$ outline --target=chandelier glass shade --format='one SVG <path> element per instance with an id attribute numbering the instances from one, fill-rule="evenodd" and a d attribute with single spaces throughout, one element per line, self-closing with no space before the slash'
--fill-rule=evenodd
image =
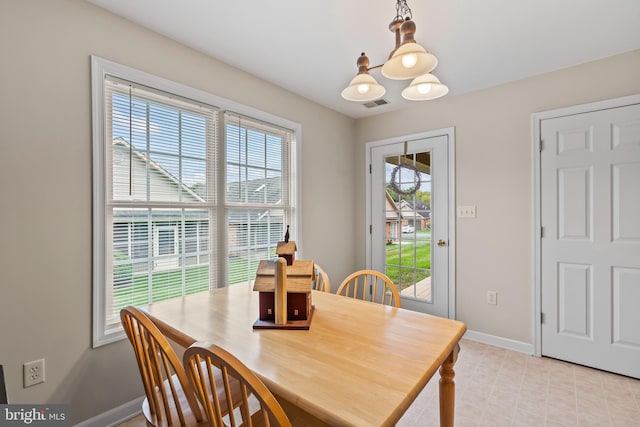
<path id="1" fill-rule="evenodd" d="M 370 100 L 381 98 L 386 93 L 386 89 L 381 85 L 371 76 L 367 73 L 362 74 L 359 74 L 351 80 L 350 84 L 343 90 L 341 94 L 344 99 L 356 102 L 367 102 Z"/>
<path id="2" fill-rule="evenodd" d="M 432 71 L 437 65 L 437 58 L 417 43 L 411 42 L 401 45 L 383 65 L 381 70 L 384 77 L 395 80 L 402 80 L 414 78 Z"/>
<path id="3" fill-rule="evenodd" d="M 402 91 L 403 98 L 414 101 L 430 100 L 445 96 L 448 92 L 448 87 L 441 83 L 437 77 L 431 73 L 438 64 L 437 58 L 414 40 L 416 26 L 412 19 L 412 13 L 405 0 L 396 0 L 396 16 L 389 25 L 389 29 L 396 35 L 396 45 L 385 64 L 369 67 L 369 59 L 363 52 L 358 59 L 358 74 L 341 93 L 342 97 L 346 100 L 356 102 L 369 102 L 380 98 L 385 95 L 386 89 L 369 75 L 369 71 L 380 68 L 383 76 L 393 80 L 402 80 L 413 79 L 409 86 Z"/>
<path id="4" fill-rule="evenodd" d="M 442 84 L 437 77 L 432 74 L 428 73 L 417 77 L 411 82 L 409 86 L 402 91 L 402 97 L 408 100 L 414 100 L 418 101 L 423 100 L 430 100 L 439 98 L 447 94 L 449 90 L 448 87 Z"/>

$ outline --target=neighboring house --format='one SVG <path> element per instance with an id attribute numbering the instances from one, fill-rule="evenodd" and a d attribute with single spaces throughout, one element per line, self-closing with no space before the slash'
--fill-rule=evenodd
<path id="1" fill-rule="evenodd" d="M 397 242 L 399 237 L 400 233 L 401 224 L 403 220 L 402 214 L 400 210 L 387 190 L 386 194 L 385 209 L 386 215 L 385 222 L 386 234 L 386 238 L 387 244 Z"/>
<path id="2" fill-rule="evenodd" d="M 264 259 L 275 255 L 276 244 L 284 238 L 285 226 L 285 210 L 277 207 L 281 204 L 283 189 L 282 178 L 278 176 L 269 178 L 230 182 L 227 187 L 227 201 L 254 204 L 267 204 L 271 207 L 256 208 L 250 211 L 229 209 L 227 213 L 228 217 L 228 238 L 229 256 L 247 257 L 246 247 L 252 248 L 252 257 L 256 259 Z"/>
<path id="3" fill-rule="evenodd" d="M 408 225 L 413 226 L 416 231 L 426 229 L 430 229 L 431 224 L 430 213 L 430 207 L 422 202 L 418 201 L 401 200 L 398 204 L 401 214 L 403 218 L 402 225 Z"/>
<path id="4" fill-rule="evenodd" d="M 187 266 L 208 264 L 208 218 L 204 210 L 200 211 L 195 205 L 193 211 L 185 211 L 184 230 L 182 223 L 182 211 L 174 209 L 155 210 L 150 218 L 148 209 L 122 209 L 115 212 L 113 234 L 116 253 L 115 265 L 132 263 L 133 272 L 147 273 L 147 262 L 150 257 L 153 262 L 153 270 L 169 270 L 181 267 L 182 250 L 180 246 L 184 236 L 184 257 Z M 148 196 L 154 200 L 166 202 L 179 201 L 204 202 L 203 196 L 197 194 L 202 185 L 194 185 L 195 191 L 184 184 L 170 172 L 138 150 L 130 150 L 130 144 L 122 138 L 114 138 L 113 143 L 113 175 L 123 179 L 114 179 L 114 193 L 118 201 L 147 200 Z M 247 252 L 245 248 L 250 247 L 256 259 L 267 258 L 275 251 L 276 242 L 283 239 L 285 224 L 285 211 L 277 208 L 258 208 L 250 211 L 229 209 L 227 213 L 228 221 L 227 237 L 230 257 L 245 257 Z M 281 177 L 230 182 L 226 190 L 227 200 L 232 202 L 279 205 L 283 194 Z M 149 225 L 153 234 L 149 237 Z M 131 157 L 131 170 L 128 164 Z"/>
<path id="5" fill-rule="evenodd" d="M 118 265 L 131 265 L 131 274 L 148 274 L 148 260 L 152 259 L 154 271 L 175 269 L 181 267 L 181 258 L 183 251 L 186 265 L 208 264 L 208 218 L 205 211 L 183 212 L 179 209 L 154 209 L 152 213 L 147 209 L 119 208 L 114 209 L 113 234 L 115 272 Z M 202 197 L 182 183 L 174 175 L 139 151 L 131 148 L 130 144 L 122 138 L 115 138 L 112 144 L 114 187 L 114 200 L 122 201 L 145 200 L 151 199 L 164 202 L 181 201 L 204 202 Z M 127 277 L 119 278 L 116 273 L 115 285 L 126 284 Z M 184 252 L 180 246 L 184 239 Z"/>
<path id="6" fill-rule="evenodd" d="M 148 159 L 144 153 L 135 149 L 130 151 L 130 143 L 119 137 L 113 139 L 113 183 L 114 199 L 119 201 L 134 200 L 148 200 L 172 202 L 176 201 L 189 202 L 204 202 L 203 198 L 184 184 L 176 177 L 152 159 Z M 149 168 L 149 181 L 147 184 L 147 164 Z M 130 157 L 132 161 L 131 169 L 129 165 Z"/>

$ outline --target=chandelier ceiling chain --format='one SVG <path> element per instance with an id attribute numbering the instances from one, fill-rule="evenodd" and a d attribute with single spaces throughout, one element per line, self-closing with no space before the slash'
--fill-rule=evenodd
<path id="1" fill-rule="evenodd" d="M 394 19 L 401 19 L 405 18 L 412 19 L 412 12 L 408 5 L 407 4 L 406 0 L 401 0 L 396 2 L 396 18 Z"/>
<path id="2" fill-rule="evenodd" d="M 357 61 L 358 73 L 341 93 L 344 99 L 355 102 L 369 102 L 383 97 L 386 92 L 385 88 L 381 85 L 368 73 L 372 70 L 380 68 L 384 77 L 395 80 L 413 79 L 407 88 L 402 91 L 403 98 L 416 101 L 429 100 L 441 97 L 448 93 L 448 87 L 441 83 L 437 77 L 430 72 L 438 65 L 438 59 L 416 42 L 414 38 L 416 26 L 413 21 L 412 12 L 405 0 L 396 0 L 396 15 L 389 25 L 389 30 L 395 34 L 395 47 L 384 64 L 370 67 L 369 59 L 363 51 Z"/>

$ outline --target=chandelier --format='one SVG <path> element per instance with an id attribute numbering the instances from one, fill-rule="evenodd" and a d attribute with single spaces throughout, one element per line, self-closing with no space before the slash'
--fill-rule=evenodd
<path id="1" fill-rule="evenodd" d="M 370 67 L 369 59 L 363 52 L 357 60 L 358 72 L 341 94 L 344 99 L 355 102 L 368 102 L 383 97 L 387 90 L 370 75 L 369 71 L 380 68 L 383 76 L 390 79 L 397 80 L 413 79 L 409 85 L 402 92 L 402 97 L 408 100 L 419 101 L 436 99 L 447 94 L 449 89 L 431 72 L 437 66 L 438 60 L 434 55 L 428 52 L 414 40 L 416 26 L 412 19 L 412 13 L 405 0 L 397 0 L 396 7 L 396 15 L 389 25 L 389 30 L 395 34 L 395 47 L 384 64 Z"/>

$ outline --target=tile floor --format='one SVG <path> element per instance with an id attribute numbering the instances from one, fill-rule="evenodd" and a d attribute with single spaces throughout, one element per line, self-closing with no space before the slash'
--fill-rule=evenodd
<path id="1" fill-rule="evenodd" d="M 640 380 L 633 379 L 547 358 L 539 358 L 470 341 L 462 340 L 460 354 L 456 367 L 456 394 L 455 423 L 457 427 L 472 426 L 511 426 L 554 427 L 591 426 L 595 427 L 618 426 L 640 427 Z M 438 392 L 437 381 L 432 380 L 399 422 L 397 426 L 438 426 Z"/>
<path id="2" fill-rule="evenodd" d="M 460 356 L 456 365 L 456 394 L 455 427 L 478 426 L 584 427 L 640 427 L 640 380 L 633 379 L 552 359 L 535 357 L 462 339 Z M 435 377 L 427 386 L 397 424 L 398 427 L 422 427 L 439 426 L 438 391 L 438 381 Z M 118 427 L 144 427 L 145 423 L 142 417 L 138 416 Z"/>

